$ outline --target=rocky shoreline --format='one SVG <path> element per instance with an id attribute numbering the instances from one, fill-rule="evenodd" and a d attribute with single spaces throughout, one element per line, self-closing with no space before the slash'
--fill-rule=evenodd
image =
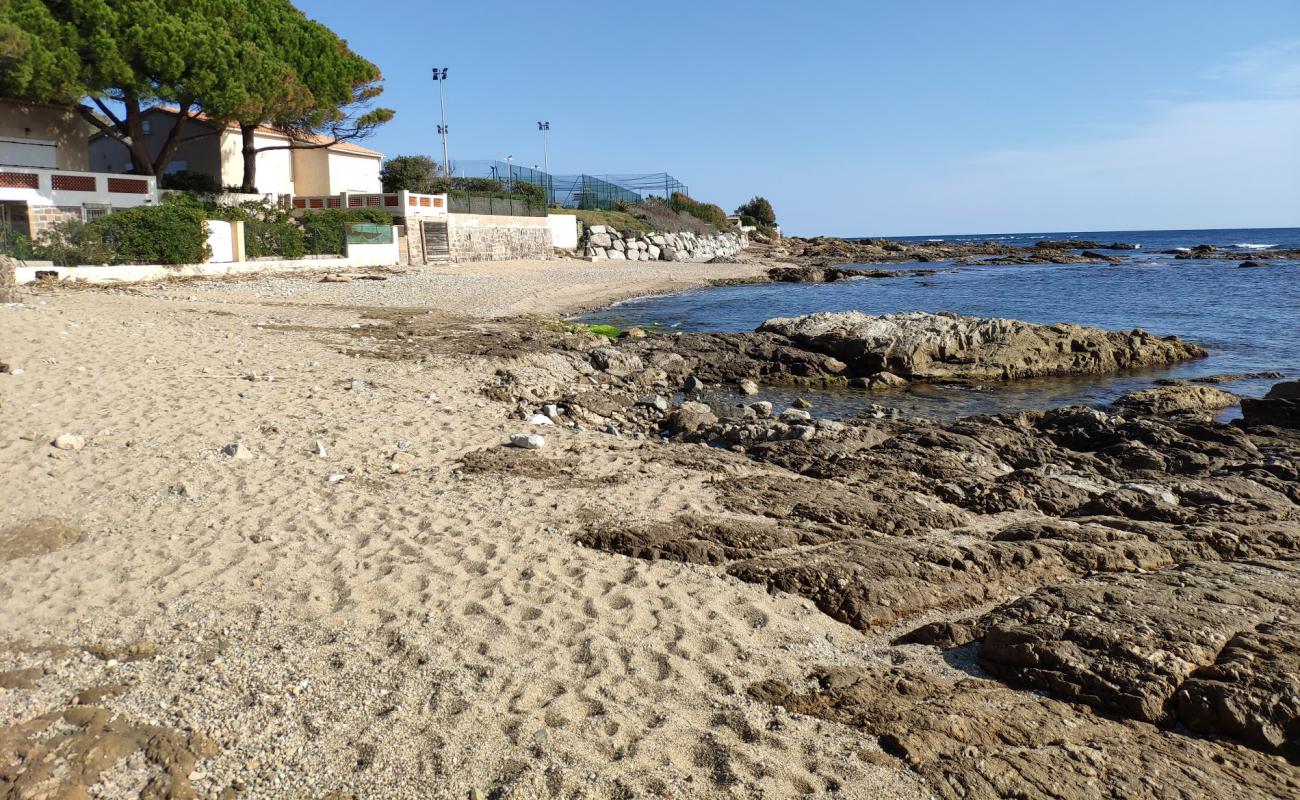
<path id="1" fill-rule="evenodd" d="M 688 514 L 646 523 L 599 517 L 576 534 L 583 545 L 636 558 L 678 560 L 813 601 L 825 614 L 867 633 L 897 631 L 895 664 L 811 669 L 804 687 L 763 680 L 748 687 L 753 696 L 786 709 L 860 728 L 942 797 L 1156 797 L 1228 792 L 1259 798 L 1300 792 L 1300 684 L 1295 683 L 1300 617 L 1300 431 L 1296 423 L 1297 383 L 1282 383 L 1265 399 L 1245 402 L 1246 419 L 1230 426 L 1212 421 L 1213 411 L 1238 399 L 1208 385 L 1180 384 L 1134 393 L 1106 411 L 1078 407 L 944 422 L 910 419 L 826 420 L 759 401 L 723 412 L 698 402 L 668 400 L 679 387 L 756 381 L 892 374 L 914 380 L 1101 372 L 1204 355 L 1196 345 L 1147 335 L 933 315 L 838 315 L 770 321 L 753 334 L 684 335 L 558 344 L 570 382 L 539 383 L 537 372 L 502 370 L 490 392 L 570 424 L 622 435 L 701 443 L 736 452 L 773 471 L 716 485 L 724 514 Z M 973 658 L 979 667 L 965 680 L 938 679 L 921 664 L 931 658 Z M 1049 338 L 1028 348 L 1012 343 L 1046 334 Z"/>

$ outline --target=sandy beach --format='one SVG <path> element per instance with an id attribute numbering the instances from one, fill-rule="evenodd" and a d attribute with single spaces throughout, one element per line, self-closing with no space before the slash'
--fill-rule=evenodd
<path id="1" fill-rule="evenodd" d="M 478 391 L 500 360 L 433 354 L 417 364 L 341 353 L 367 347 L 361 306 L 398 305 L 487 316 L 542 310 L 554 314 L 754 270 L 745 266 L 628 265 L 615 273 L 583 262 L 477 265 L 332 285 L 314 278 L 31 292 L 23 306 L 0 307 L 1 356 L 16 374 L 0 375 L 0 530 L 46 516 L 67 521 L 64 533 L 36 552 L 0 551 L 0 615 L 6 622 L 0 743 L 14 756 L 26 721 L 64 709 L 82 692 L 122 722 L 110 734 L 77 733 L 55 744 L 57 763 L 29 771 L 14 797 L 54 796 L 86 777 L 90 797 L 122 796 L 174 772 L 169 797 L 478 797 L 785 796 L 822 793 L 831 785 L 851 797 L 925 797 L 915 776 L 856 757 L 864 742 L 852 730 L 782 714 L 746 696 L 742 687 L 756 677 L 797 676 L 802 663 L 858 660 L 874 642 L 817 612 L 811 603 L 683 564 L 632 560 L 575 545 L 578 522 L 591 514 L 643 520 L 714 508 L 709 476 L 656 457 L 666 445 L 556 427 L 546 429 L 549 457 L 564 465 L 562 476 L 464 471 L 462 459 L 528 428 L 511 408 Z M 721 479 L 739 479 L 751 469 L 740 457 L 699 452 Z M 84 754 L 97 741 L 125 756 L 95 775 Z M 85 438 L 79 451 L 51 447 L 60 432 Z M 172 744 L 162 755 L 147 744 L 162 737 Z M 448 326 L 473 324 L 444 314 Z M 240 458 L 221 452 L 238 442 Z"/>
<path id="2" fill-rule="evenodd" d="M 1136 393 L 1109 410 L 1073 407 L 943 421 L 874 411 L 839 420 L 760 402 L 712 408 L 677 392 L 693 382 L 897 391 L 898 384 L 1097 374 L 1203 358 L 1205 349 L 1172 336 L 940 314 L 823 314 L 769 322 L 759 332 L 601 337 L 561 317 L 628 297 L 759 278 L 775 263 L 749 256 L 734 264 L 515 262 L 437 268 L 172 282 L 113 287 L 35 285 L 0 320 L 0 798 L 791 798 L 1167 797 L 1232 792 L 1241 797 L 1300 796 L 1290 753 L 1300 541 L 1294 382 L 1243 404 L 1243 425 L 1212 421 L 1236 396 L 1205 384 L 1174 382 Z M 539 450 L 508 445 L 525 433 L 545 437 Z"/>

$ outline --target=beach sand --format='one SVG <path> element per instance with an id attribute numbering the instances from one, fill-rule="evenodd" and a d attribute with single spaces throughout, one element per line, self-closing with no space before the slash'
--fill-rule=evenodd
<path id="1" fill-rule="evenodd" d="M 462 334 L 482 318 L 529 313 L 559 315 L 624 298 L 756 273 L 758 265 L 603 264 L 549 261 L 457 266 L 331 284 L 310 276 L 185 282 L 104 290 L 34 289 L 22 306 L 0 306 L 0 361 L 23 374 L 0 374 L 0 687 L 0 770 L 23 766 L 26 780 L 9 797 L 39 797 L 84 780 L 92 797 L 131 797 L 153 782 L 178 797 L 793 797 L 927 797 L 919 781 L 851 728 L 788 714 L 745 695 L 750 682 L 773 677 L 798 683 L 809 664 L 858 664 L 884 657 L 888 636 L 866 637 L 816 611 L 813 604 L 687 564 L 630 559 L 583 548 L 573 540 L 584 519 L 664 519 L 682 512 L 721 513 L 711 483 L 743 480 L 758 467 L 728 452 L 523 423 L 517 408 L 485 398 L 479 389 L 510 356 L 471 356 L 433 348 L 423 360 L 376 358 L 367 307 L 429 308 L 431 323 Z M 462 459 L 482 449 L 509 460 L 530 455 L 502 447 L 511 434 L 531 430 L 546 435 L 546 469 L 466 470 Z M 51 446 L 63 432 L 83 437 L 80 450 Z M 87 707 L 105 711 L 87 723 Z"/>

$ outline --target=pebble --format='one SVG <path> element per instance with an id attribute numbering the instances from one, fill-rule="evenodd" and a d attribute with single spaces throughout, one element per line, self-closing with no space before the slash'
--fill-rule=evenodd
<path id="1" fill-rule="evenodd" d="M 353 379 L 349 386 L 349 390 L 355 392 L 364 392 L 368 390 L 368 388 L 365 382 L 359 379 Z"/>
<path id="2" fill-rule="evenodd" d="M 61 433 L 53 440 L 52 445 L 56 448 L 62 450 L 71 450 L 76 451 L 80 450 L 85 446 L 85 442 L 84 438 L 78 435 L 70 433 Z"/>
<path id="3" fill-rule="evenodd" d="M 706 387 L 705 383 L 695 376 L 691 376 L 687 377 L 683 384 L 683 390 L 689 393 L 695 393 L 703 391 Z"/>
<path id="4" fill-rule="evenodd" d="M 533 433 L 518 433 L 510 436 L 510 446 L 525 449 L 542 449 L 545 445 L 545 440 L 543 436 Z"/>
<path id="5" fill-rule="evenodd" d="M 239 442 L 235 442 L 227 445 L 222 448 L 222 453 L 227 456 L 239 460 L 250 460 L 254 458 L 253 452 Z"/>
<path id="6" fill-rule="evenodd" d="M 16 377 L 24 374 L 25 370 L 21 368 L 11 368 L 8 373 Z"/>
<path id="7" fill-rule="evenodd" d="M 552 426 L 555 424 L 549 416 L 542 414 L 533 414 L 527 418 L 527 423 L 535 425 Z"/>
<path id="8" fill-rule="evenodd" d="M 752 380 L 745 379 L 740 381 L 738 384 L 739 391 L 745 395 L 754 395 L 759 392 L 759 388 L 756 382 Z"/>
<path id="9" fill-rule="evenodd" d="M 543 407 L 543 411 L 542 413 L 552 420 L 559 416 L 559 407 L 555 404 L 547 404 Z"/>
<path id="10" fill-rule="evenodd" d="M 812 408 L 814 404 L 801 397 L 792 402 L 792 406 L 797 409 L 805 409 Z"/>
<path id="11" fill-rule="evenodd" d="M 329 452 L 325 444 L 322 441 L 318 440 L 314 442 L 314 454 L 323 458 L 328 456 Z"/>
<path id="12" fill-rule="evenodd" d="M 337 483 L 343 481 L 347 476 L 343 474 L 332 474 L 327 477 L 327 481 L 332 484 Z"/>
<path id="13" fill-rule="evenodd" d="M 770 401 L 759 401 L 749 405 L 749 408 L 753 410 L 759 417 L 769 417 L 772 415 L 773 405 Z"/>

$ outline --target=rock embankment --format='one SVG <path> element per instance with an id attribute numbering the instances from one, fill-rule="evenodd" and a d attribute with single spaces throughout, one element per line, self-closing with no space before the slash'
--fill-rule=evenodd
<path id="1" fill-rule="evenodd" d="M 718 258 L 735 256 L 748 246 L 748 237 L 742 232 L 728 232 L 711 235 L 701 235 L 687 231 L 674 233 L 619 231 L 608 225 L 585 226 L 579 244 L 579 253 L 594 260 L 607 260 L 705 262 Z"/>
<path id="2" fill-rule="evenodd" d="M 767 320 L 757 331 L 780 335 L 799 347 L 843 361 L 854 375 L 864 377 L 886 372 L 911 380 L 930 381 L 963 380 L 1009 380 L 1045 376 L 1104 374 L 1135 367 L 1173 363 L 1206 356 L 1205 349 L 1172 337 L 1158 337 L 1137 328 L 1129 332 L 1115 332 L 1069 324 L 1041 325 L 1016 320 L 918 312 L 873 316 L 852 311 Z"/>

